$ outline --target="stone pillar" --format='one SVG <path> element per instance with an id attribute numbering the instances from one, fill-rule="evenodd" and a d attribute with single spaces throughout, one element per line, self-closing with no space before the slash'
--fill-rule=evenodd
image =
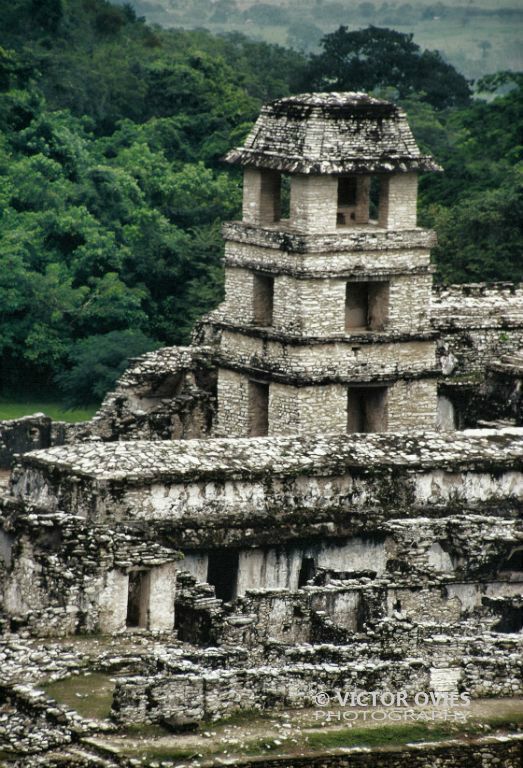
<path id="1" fill-rule="evenodd" d="M 147 575 L 148 581 L 148 597 L 147 628 L 151 630 L 168 631 L 172 631 L 174 626 L 174 610 L 176 583 L 176 563 L 166 563 L 166 564 L 152 568 Z"/>
<path id="2" fill-rule="evenodd" d="M 301 175 L 291 176 L 290 224 L 296 229 L 305 233 L 327 233 L 336 231 L 338 183 L 337 177 L 333 176 Z"/>
<path id="3" fill-rule="evenodd" d="M 243 219 L 245 223 L 258 225 L 273 223 L 280 220 L 281 176 L 278 172 L 264 169 L 246 168 L 244 173 L 243 196 Z"/>
<path id="4" fill-rule="evenodd" d="M 129 577 L 125 572 L 116 569 L 112 569 L 104 574 L 103 587 L 99 597 L 99 605 L 98 628 L 101 633 L 112 633 L 124 630 L 126 625 Z"/>
<path id="5" fill-rule="evenodd" d="M 382 177 L 380 190 L 379 211 L 379 225 L 387 229 L 411 229 L 417 226 L 417 173 L 398 173 Z"/>

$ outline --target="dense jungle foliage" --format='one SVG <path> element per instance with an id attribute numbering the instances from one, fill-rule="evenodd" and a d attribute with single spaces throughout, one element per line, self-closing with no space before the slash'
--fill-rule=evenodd
<path id="1" fill-rule="evenodd" d="M 0 393 L 39 389 L 78 403 L 99 400 L 131 357 L 162 344 L 187 343 L 195 317 L 216 305 L 222 294 L 220 221 L 239 216 L 241 193 L 241 175 L 219 164 L 226 149 L 241 142 L 264 101 L 311 88 L 364 88 L 403 104 L 420 145 L 435 156 L 447 172 L 422 179 L 419 221 L 437 229 L 441 243 L 434 254 L 438 279 L 446 281 L 523 280 L 521 168 L 519 164 L 523 77 L 505 72 L 482 80 L 475 98 L 467 81 L 435 52 L 423 51 L 408 35 L 373 27 L 354 33 L 343 27 L 323 39 L 321 54 L 309 56 L 234 34 L 220 37 L 203 31 L 166 30 L 146 24 L 130 7 L 97 0 L 0 0 Z"/>

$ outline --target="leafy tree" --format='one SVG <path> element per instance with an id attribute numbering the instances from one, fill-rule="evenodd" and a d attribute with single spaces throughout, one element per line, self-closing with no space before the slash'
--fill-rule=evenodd
<path id="1" fill-rule="evenodd" d="M 135 357 L 157 348 L 159 344 L 139 331 L 125 330 L 123 331 L 112 331 L 106 334 L 90 336 L 77 341 L 70 351 L 69 356 L 71 368 L 56 375 L 56 379 L 65 395 L 66 403 L 72 407 L 86 405 L 101 400 L 107 391 L 111 389 L 128 365 L 130 358 Z"/>
<path id="2" fill-rule="evenodd" d="M 470 282 L 504 280 L 518 282 L 523 280 L 523 263 L 521 256 L 523 245 L 523 174 L 519 168 L 497 189 L 474 193 L 450 208 L 434 204 L 428 211 L 429 222 L 437 229 L 439 244 L 434 253 L 438 269 L 438 277 L 446 282 Z"/>
<path id="3" fill-rule="evenodd" d="M 346 26 L 340 26 L 338 30 L 325 36 L 322 41 L 323 52 L 311 58 L 305 79 L 311 90 L 363 90 L 370 91 L 376 88 L 393 86 L 401 99 L 418 93 L 425 100 L 439 108 L 469 103 L 471 92 L 466 79 L 449 64 L 445 62 L 437 51 L 422 51 L 414 41 L 412 34 L 405 34 L 389 29 L 370 26 L 366 29 L 350 32 Z"/>

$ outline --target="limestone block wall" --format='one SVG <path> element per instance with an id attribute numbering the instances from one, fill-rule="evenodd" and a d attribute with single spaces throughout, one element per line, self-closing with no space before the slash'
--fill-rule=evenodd
<path id="1" fill-rule="evenodd" d="M 432 430 L 436 428 L 437 382 L 433 379 L 422 379 L 418 380 L 402 380 L 394 382 L 387 390 L 387 432 L 402 432 L 423 429 Z"/>
<path id="2" fill-rule="evenodd" d="M 243 193 L 243 220 L 247 223 L 255 224 L 270 223 L 280 220 L 280 174 L 266 169 L 246 168 L 244 172 Z"/>
<path id="3" fill-rule="evenodd" d="M 287 434 L 314 435 L 321 433 L 338 433 L 346 430 L 347 418 L 347 389 L 342 385 L 337 385 L 306 387 L 295 387 L 271 382 L 269 389 L 269 435 L 283 435 Z"/>
<path id="4" fill-rule="evenodd" d="M 299 387 L 273 382 L 269 384 L 268 435 L 316 435 L 322 433 L 345 433 L 348 428 L 348 412 L 352 406 L 346 385 L 336 384 Z M 434 429 L 436 425 L 437 382 L 432 378 L 410 381 L 400 380 L 388 385 L 383 407 L 383 418 L 380 417 L 379 431 L 403 431 L 413 429 Z M 250 435 L 249 398 L 249 380 L 247 375 L 221 368 L 219 373 L 218 398 L 220 405 L 216 435 L 232 437 L 245 437 Z"/>
<path id="5" fill-rule="evenodd" d="M 249 590 L 262 589 L 282 589 L 297 590 L 300 572 L 304 558 L 314 559 L 315 568 L 332 569 L 336 571 L 360 571 L 369 569 L 381 576 L 385 571 L 389 544 L 381 537 L 371 535 L 367 537 L 356 537 L 352 539 L 295 543 L 286 547 L 252 548 L 240 550 L 239 558 L 237 594 L 242 595 Z"/>
<path id="6" fill-rule="evenodd" d="M 203 671 L 199 674 L 170 674 L 167 668 L 162 677 L 121 678 L 117 681 L 113 698 L 113 715 L 118 722 L 132 723 L 141 722 L 158 722 L 165 718 L 185 723 L 206 720 L 218 720 L 236 711 L 274 709 L 312 705 L 316 694 L 335 688 L 363 691 L 396 686 L 414 693 L 427 687 L 428 672 L 417 663 L 396 662 L 382 662 L 377 673 L 374 663 L 332 665 L 320 664 L 240 670 L 222 670 L 211 673 Z"/>
<path id="7" fill-rule="evenodd" d="M 382 230 L 373 231 L 372 236 L 356 227 L 352 232 L 341 234 L 337 237 L 323 238 L 309 236 L 307 240 L 300 241 L 289 232 L 285 232 L 285 241 L 274 241 L 265 238 L 276 233 L 256 230 L 246 231 L 244 239 L 231 239 L 225 241 L 225 266 L 232 268 L 266 269 L 276 274 L 307 277 L 341 277 L 347 275 L 371 276 L 378 274 L 413 273 L 427 268 L 430 264 L 430 246 L 434 244 L 431 232 L 424 230 L 388 233 Z M 234 230 L 226 229 L 225 233 L 239 237 Z"/>
<path id="8" fill-rule="evenodd" d="M 445 376 L 449 378 L 468 376 L 482 378 L 488 364 L 505 355 L 513 354 L 523 347 L 523 286 L 507 283 L 481 284 L 438 286 L 434 289 L 432 304 L 432 324 L 441 334 L 438 352 L 442 362 Z"/>
<path id="9" fill-rule="evenodd" d="M 10 467 L 14 455 L 36 449 L 47 448 L 52 444 L 51 419 L 43 414 L 34 414 L 34 415 L 12 420 L 0 421 L 0 468 L 6 468 Z"/>
<path id="10" fill-rule="evenodd" d="M 174 623 L 175 569 L 179 555 L 176 550 L 163 547 L 142 532 L 103 526 L 90 526 L 74 515 L 60 512 L 50 514 L 32 509 L 23 511 L 15 505 L 4 502 L 0 507 L 1 538 L 8 543 L 8 557 L 0 555 L 0 609 L 14 628 L 25 627 L 38 636 L 60 636 L 82 632 L 112 633 L 126 630 L 129 593 L 129 572 L 138 570 L 144 574 L 144 589 L 141 596 L 143 627 L 160 631 L 171 631 Z"/>
<path id="11" fill-rule="evenodd" d="M 286 275 L 275 277 L 272 326 L 275 330 L 295 333 L 299 332 L 316 337 L 334 335 L 345 336 L 345 297 L 347 280 L 338 278 L 300 279 Z M 385 319 L 385 329 L 392 332 L 413 333 L 429 330 L 429 310 L 431 290 L 431 276 L 427 274 L 397 275 L 383 281 L 388 287 L 388 299 L 380 309 Z M 226 268 L 226 300 L 220 311 L 225 322 L 242 326 L 254 323 L 254 299 L 253 272 L 246 269 Z"/>
<path id="12" fill-rule="evenodd" d="M 91 421 L 79 426 L 76 431 L 75 440 L 85 440 L 93 437 L 106 441 L 130 439 L 162 440 L 204 438 L 210 434 L 215 409 L 216 375 L 210 356 L 211 349 L 196 346 L 186 347 L 166 347 L 135 359 L 117 382 L 115 389 L 107 394 L 98 411 Z"/>

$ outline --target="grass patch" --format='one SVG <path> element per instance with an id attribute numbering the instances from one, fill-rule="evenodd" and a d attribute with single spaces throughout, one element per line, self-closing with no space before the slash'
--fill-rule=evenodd
<path id="1" fill-rule="evenodd" d="M 67 706 L 75 710 L 83 717 L 106 721 L 110 716 L 114 684 L 108 675 L 97 673 L 95 674 L 74 676 L 42 686 L 45 692 L 59 703 Z"/>
<path id="2" fill-rule="evenodd" d="M 312 749 L 330 749 L 344 747 L 354 747 L 365 746 L 369 747 L 390 746 L 419 741 L 436 741 L 443 740 L 456 735 L 456 728 L 449 725 L 440 725 L 433 727 L 422 724 L 413 723 L 406 725 L 400 725 L 366 728 L 354 728 L 312 733 L 307 736 L 307 746 Z"/>
<path id="3" fill-rule="evenodd" d="M 479 721 L 483 724 L 493 728 L 514 725 L 523 725 L 523 710 L 504 713 L 506 714 L 489 716 L 483 718 Z"/>
<path id="4" fill-rule="evenodd" d="M 99 406 L 95 405 L 83 408 L 68 409 L 65 405 L 56 402 L 40 401 L 13 401 L 0 399 L 0 420 L 16 419 L 36 413 L 43 413 L 54 420 L 70 422 L 71 423 L 89 420 L 96 412 Z"/>

